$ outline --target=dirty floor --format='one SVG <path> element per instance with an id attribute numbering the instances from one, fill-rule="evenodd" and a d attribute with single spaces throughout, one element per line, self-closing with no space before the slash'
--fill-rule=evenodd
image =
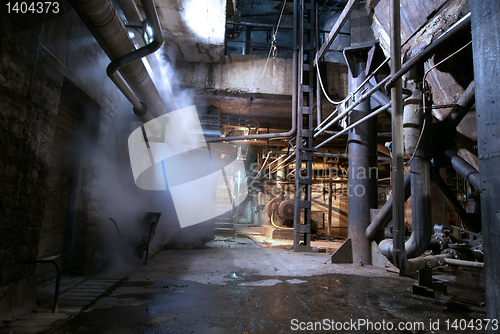
<path id="1" fill-rule="evenodd" d="M 331 264 L 329 253 L 295 253 L 285 248 L 268 247 L 251 236 L 239 233 L 234 237 L 218 238 L 202 247 L 163 250 L 155 254 L 148 263 L 126 273 L 108 273 L 109 277 L 122 279 L 77 313 L 55 323 L 42 332 L 54 334 L 73 333 L 125 334 L 132 333 L 222 333 L 317 333 L 326 332 L 349 333 L 456 333 L 453 323 L 461 333 L 479 333 L 478 326 L 484 324 L 480 319 L 485 318 L 482 272 L 467 270 L 459 273 L 447 268 L 436 270 L 433 276 L 448 285 L 448 294 L 436 299 L 413 295 L 409 292 L 416 279 L 397 275 L 381 268 L 351 264 Z M 16 331 L 14 326 L 11 333 L 39 333 L 36 328 L 24 327 L 24 331 Z M 466 323 L 476 327 L 463 327 Z"/>
<path id="2" fill-rule="evenodd" d="M 209 248 L 197 249 L 165 250 L 158 253 L 145 265 L 132 272 L 122 284 L 71 319 L 48 332 L 53 334 L 72 333 L 121 333 L 253 333 L 328 332 L 340 322 L 346 327 L 335 332 L 370 333 L 388 332 L 395 333 L 433 333 L 457 332 L 451 325 L 485 317 L 480 272 L 466 271 L 457 276 L 445 269 L 435 273 L 442 281 L 447 281 L 449 295 L 436 299 L 421 297 L 410 294 L 409 289 L 416 279 L 398 276 L 383 269 L 369 266 L 331 264 L 327 253 L 295 253 L 285 249 L 267 248 L 241 235 L 239 238 L 221 238 L 208 244 Z M 479 332 L 466 327 L 462 332 Z M 406 327 L 402 330 L 396 330 L 401 322 Z M 415 329 L 421 322 L 426 328 Z M 395 327 L 389 332 L 389 322 Z"/>

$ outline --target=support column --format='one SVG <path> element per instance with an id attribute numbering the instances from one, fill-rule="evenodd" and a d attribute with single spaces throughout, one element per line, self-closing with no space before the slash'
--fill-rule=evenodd
<path id="1" fill-rule="evenodd" d="M 500 41 L 500 3 L 496 0 L 484 0 L 482 1 L 471 1 L 471 21 L 473 46 L 474 78 L 476 85 L 475 99 L 476 111 L 476 124 L 478 136 L 478 149 L 480 173 L 480 191 L 485 267 L 486 297 L 486 314 L 488 318 L 500 319 L 500 246 L 500 191 L 500 179 L 498 175 L 498 166 L 500 166 L 500 86 L 497 81 L 500 76 L 500 63 L 498 59 L 498 45 Z"/>
<path id="2" fill-rule="evenodd" d="M 370 208 L 378 208 L 377 183 L 377 155 L 376 118 L 372 118 L 349 131 L 348 144 L 349 163 L 348 168 L 348 235 L 352 242 L 353 263 L 371 264 L 371 244 L 365 233 L 366 229 L 370 223 Z M 350 91 L 353 92 L 366 78 L 368 55 L 371 47 L 364 47 L 360 48 L 352 48 L 344 50 L 350 73 L 349 81 Z M 353 124 L 370 113 L 370 102 L 368 98 L 356 107 L 349 117 L 349 124 Z M 362 88 L 356 93 L 355 100 L 359 99 L 363 90 Z"/>

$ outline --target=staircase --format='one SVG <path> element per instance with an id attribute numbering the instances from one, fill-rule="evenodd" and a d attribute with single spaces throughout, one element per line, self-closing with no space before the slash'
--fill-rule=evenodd
<path id="1" fill-rule="evenodd" d="M 224 236 L 233 236 L 234 234 L 233 218 L 231 210 L 215 218 L 214 219 L 214 233 L 215 235 Z"/>
<path id="2" fill-rule="evenodd" d="M 232 182 L 232 175 L 224 175 L 223 177 L 219 177 L 217 181 L 216 193 L 215 210 L 221 214 L 213 219 L 214 225 L 214 235 L 225 236 L 234 236 L 233 213 L 232 206 L 227 204 L 227 195 L 231 196 Z"/>

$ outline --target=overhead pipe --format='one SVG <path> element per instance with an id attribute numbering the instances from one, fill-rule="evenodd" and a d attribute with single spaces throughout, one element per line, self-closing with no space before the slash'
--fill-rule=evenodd
<path id="1" fill-rule="evenodd" d="M 121 19 L 115 9 L 112 0 L 69 0 L 73 7 L 101 47 L 111 60 L 117 59 L 124 55 L 133 52 L 135 48 Z M 120 72 L 121 76 L 117 75 L 120 89 L 126 96 L 129 101 L 133 104 L 136 114 L 144 123 L 159 115 L 166 113 L 166 110 L 162 100 L 154 84 L 145 67 L 141 61 L 136 61 L 121 68 Z M 147 110 L 144 106 L 140 101 L 147 101 L 148 105 Z M 153 3 L 149 0 L 144 2 L 148 8 L 148 2 Z"/>
<path id="2" fill-rule="evenodd" d="M 298 25 L 298 0 L 294 0 L 293 19 L 293 54 L 292 65 L 293 69 L 292 98 L 292 125 L 290 130 L 286 132 L 277 133 L 259 134 L 240 136 L 213 138 L 207 138 L 206 142 L 216 142 L 240 140 L 255 139 L 267 139 L 287 137 L 291 137 L 295 135 L 297 130 L 297 102 L 298 80 L 298 45 L 297 41 Z"/>
<path id="3" fill-rule="evenodd" d="M 163 38 L 160 24 L 154 4 L 152 0 L 142 0 L 143 9 L 146 15 L 146 19 L 152 30 L 153 40 L 152 42 L 132 52 L 121 56 L 110 63 L 107 68 L 107 74 L 110 78 L 131 102 L 134 101 L 134 112 L 140 117 L 147 112 L 147 106 L 143 101 L 139 109 L 135 104 L 136 98 L 129 95 L 128 85 L 118 73 L 122 68 L 139 60 L 157 51 L 163 45 Z"/>

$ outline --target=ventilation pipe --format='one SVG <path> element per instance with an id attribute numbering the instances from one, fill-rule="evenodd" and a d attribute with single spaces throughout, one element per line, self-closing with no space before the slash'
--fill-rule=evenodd
<path id="1" fill-rule="evenodd" d="M 148 23 L 153 31 L 153 42 L 137 50 L 130 39 L 126 29 L 111 0 L 69 0 L 73 7 L 104 51 L 112 61 L 107 71 L 111 78 L 134 107 L 134 112 L 142 122 L 147 122 L 157 116 L 165 114 L 167 110 L 153 82 L 140 58 L 145 56 L 157 50 L 162 44 L 162 34 L 155 7 L 152 0 L 143 0 L 143 6 L 147 16 Z"/>

